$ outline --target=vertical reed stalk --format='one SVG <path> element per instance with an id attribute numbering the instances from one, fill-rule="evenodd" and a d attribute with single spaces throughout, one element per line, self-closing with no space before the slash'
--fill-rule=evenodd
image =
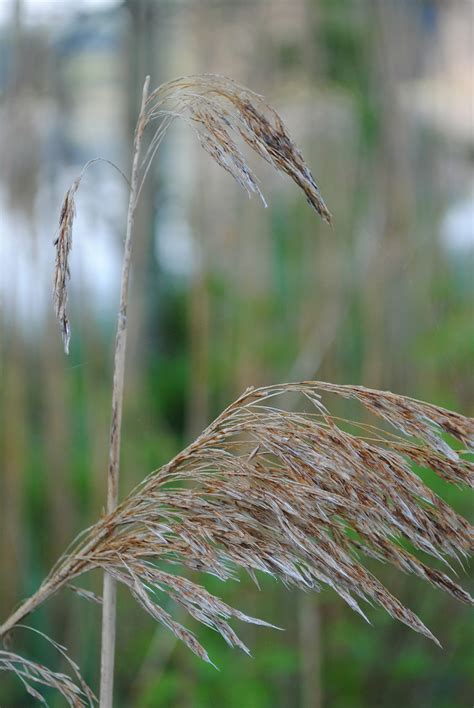
<path id="1" fill-rule="evenodd" d="M 110 513 L 117 507 L 118 497 L 120 446 L 126 351 L 128 291 L 134 223 L 139 189 L 139 161 L 142 138 L 146 122 L 144 111 L 149 89 L 150 76 L 147 76 L 144 83 L 140 113 L 135 134 L 130 193 L 122 269 L 120 297 L 115 349 L 112 401 L 112 414 L 110 435 L 107 492 L 107 512 Z M 100 701 L 101 708 L 113 708 L 113 693 L 116 623 L 116 581 L 106 571 L 104 575 L 103 593 L 101 668 Z"/>

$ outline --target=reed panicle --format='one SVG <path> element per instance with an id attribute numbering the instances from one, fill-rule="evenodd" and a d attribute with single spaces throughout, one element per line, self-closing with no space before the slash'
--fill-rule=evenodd
<path id="1" fill-rule="evenodd" d="M 224 76 L 212 74 L 206 74 L 179 78 L 162 85 L 149 95 L 144 116 L 146 122 L 159 121 L 144 161 L 145 169 L 149 165 L 164 134 L 176 117 L 184 120 L 195 132 L 202 146 L 220 166 L 230 173 L 249 194 L 256 193 L 264 200 L 257 179 L 247 164 L 238 144 L 239 139 L 245 143 L 262 158 L 276 169 L 288 175 L 302 189 L 309 203 L 327 223 L 331 223 L 331 215 L 322 197 L 316 182 L 278 113 L 258 94 Z"/>
<path id="2" fill-rule="evenodd" d="M 302 382 L 248 390 L 228 407 L 194 442 L 163 467 L 150 474 L 113 512 L 100 519 L 57 564 L 35 595 L 0 630 L 1 637 L 38 604 L 85 572 L 101 568 L 127 587 L 140 606 L 205 661 L 212 661 L 198 639 L 162 607 L 166 595 L 198 621 L 218 631 L 228 644 L 249 652 L 228 621 L 232 619 L 267 625 L 230 606 L 201 586 L 198 573 L 210 574 L 226 581 L 244 570 L 258 583 L 258 572 L 273 576 L 289 587 L 316 591 L 326 584 L 366 620 L 361 600 L 381 606 L 393 617 L 438 643 L 432 632 L 365 567 L 363 558 L 375 558 L 415 575 L 466 604 L 474 601 L 452 577 L 449 559 L 462 560 L 473 552 L 473 528 L 422 481 L 409 464 L 430 468 L 448 482 L 474 487 L 474 466 L 466 453 L 473 448 L 474 420 L 448 410 L 388 392 L 317 382 Z M 330 415 L 325 399 L 329 394 L 354 399 L 380 419 L 391 424 L 393 431 L 372 425 L 352 424 L 358 433 L 348 432 L 346 422 Z M 310 411 L 292 412 L 276 406 L 272 399 L 297 392 L 313 405 Z M 415 555 L 418 550 L 445 564 L 445 572 L 432 567 Z M 449 444 L 454 437 L 462 446 Z"/>

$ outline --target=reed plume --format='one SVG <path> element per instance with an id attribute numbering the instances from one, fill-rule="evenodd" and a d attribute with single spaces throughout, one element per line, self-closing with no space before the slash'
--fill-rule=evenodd
<path id="1" fill-rule="evenodd" d="M 15 628 L 32 631 L 47 641 L 57 653 L 63 657 L 71 670 L 73 678 L 67 674 L 53 671 L 40 663 L 29 660 L 11 651 L 10 648 L 0 649 L 0 671 L 12 671 L 21 682 L 30 696 L 44 705 L 48 705 L 41 693 L 35 687 L 45 687 L 56 690 L 66 701 L 69 706 L 76 708 L 87 705 L 92 706 L 97 702 L 94 694 L 82 678 L 79 668 L 69 657 L 65 648 L 38 630 L 18 624 Z"/>
<path id="2" fill-rule="evenodd" d="M 226 77 L 212 74 L 207 74 L 180 78 L 163 85 L 150 94 L 146 105 L 144 117 L 145 122 L 159 121 L 144 161 L 146 169 L 170 124 L 178 117 L 186 122 L 195 132 L 203 148 L 227 171 L 246 189 L 249 195 L 256 193 L 264 200 L 257 179 L 247 164 L 237 142 L 240 138 L 262 158 L 276 169 L 288 175 L 303 191 L 310 205 L 327 223 L 331 223 L 331 215 L 322 197 L 318 186 L 278 113 L 258 94 Z"/>
<path id="3" fill-rule="evenodd" d="M 141 607 L 205 661 L 212 661 L 198 639 L 164 609 L 162 600 L 166 595 L 198 621 L 218 631 L 229 645 L 248 650 L 229 623 L 230 619 L 267 624 L 234 609 L 200 585 L 197 573 L 206 573 L 228 581 L 244 569 L 258 584 L 258 573 L 270 574 L 290 587 L 316 591 L 327 584 L 354 610 L 367 619 L 361 600 L 382 606 L 389 614 L 437 643 L 432 633 L 413 612 L 402 604 L 366 567 L 363 558 L 374 558 L 416 575 L 466 604 L 474 601 L 450 575 L 449 558 L 461 560 L 473 552 L 473 528 L 423 482 L 410 466 L 429 467 L 449 483 L 474 487 L 474 466 L 466 453 L 474 447 L 474 420 L 444 409 L 392 393 L 319 382 L 304 382 L 246 390 L 188 447 L 167 464 L 149 475 L 113 512 L 103 517 L 62 557 L 37 592 L 0 629 L 0 637 L 43 601 L 85 572 L 101 568 L 127 587 Z M 354 423 L 357 434 L 348 432 L 346 422 L 332 416 L 324 399 L 330 394 L 355 400 L 394 430 Z M 309 412 L 291 412 L 275 406 L 273 399 L 293 392 L 302 395 L 313 407 Z M 416 556 L 418 550 L 445 564 L 444 573 Z"/>

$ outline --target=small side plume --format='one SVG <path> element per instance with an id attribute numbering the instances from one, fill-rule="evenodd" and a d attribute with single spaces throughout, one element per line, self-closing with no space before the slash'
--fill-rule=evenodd
<path id="1" fill-rule="evenodd" d="M 80 183 L 79 177 L 71 186 L 66 193 L 61 208 L 58 235 L 54 242 L 56 250 L 56 256 L 54 276 L 54 288 L 53 293 L 56 317 L 60 325 L 65 353 L 69 354 L 70 330 L 70 325 L 67 311 L 68 291 L 68 284 L 70 277 L 69 259 L 72 246 L 72 228 L 76 212 L 75 205 L 75 195 Z"/>

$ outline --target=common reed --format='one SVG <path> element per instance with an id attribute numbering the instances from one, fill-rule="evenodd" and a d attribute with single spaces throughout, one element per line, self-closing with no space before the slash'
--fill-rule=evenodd
<path id="1" fill-rule="evenodd" d="M 184 573 L 207 573 L 228 581 L 242 568 L 258 583 L 258 572 L 274 576 L 288 586 L 313 591 L 326 584 L 367 620 L 361 599 L 382 606 L 389 614 L 437 643 L 437 639 L 414 613 L 399 602 L 363 564 L 364 557 L 380 560 L 416 575 L 464 603 L 474 602 L 467 592 L 449 576 L 449 558 L 460 560 L 473 552 L 473 528 L 429 488 L 409 466 L 429 467 L 447 482 L 474 487 L 474 466 L 465 452 L 474 449 L 474 420 L 441 408 L 398 395 L 352 386 L 339 386 L 321 382 L 304 382 L 248 390 L 237 399 L 188 447 L 167 464 L 149 475 L 113 512 L 100 519 L 58 562 L 36 593 L 24 603 L 0 629 L 2 637 L 35 608 L 79 576 L 94 569 L 103 569 L 128 588 L 139 604 L 205 661 L 212 661 L 196 637 L 164 610 L 159 599 L 166 595 L 198 621 L 218 631 L 228 644 L 249 651 L 229 624 L 229 618 L 266 625 L 226 604 Z M 375 426 L 360 425 L 357 436 L 345 430 L 344 422 L 332 417 L 322 397 L 329 394 L 354 399 L 393 427 L 394 433 Z M 312 412 L 289 412 L 272 404 L 275 397 L 298 392 L 314 406 Z M 402 541 L 446 564 L 447 572 L 438 571 L 406 549 Z M 464 445 L 458 450 L 447 442 L 446 433 Z M 162 567 L 176 566 L 175 573 Z"/>
<path id="2" fill-rule="evenodd" d="M 411 466 L 428 467 L 451 484 L 474 486 L 474 465 L 466 453 L 474 449 L 474 420 L 444 409 L 392 393 L 312 381 L 248 389 L 193 442 L 168 463 L 145 478 L 120 504 L 116 504 L 126 330 L 127 291 L 134 217 L 140 191 L 154 155 L 169 125 L 179 116 L 195 130 L 204 149 L 251 193 L 261 194 L 257 180 L 247 166 L 237 142 L 239 138 L 297 183 L 321 218 L 332 221 L 315 182 L 278 115 L 258 95 L 221 76 L 198 76 L 171 81 L 149 95 L 146 81 L 136 130 L 115 361 L 107 513 L 77 538 L 40 586 L 0 627 L 0 637 L 6 637 L 33 610 L 84 573 L 102 569 L 109 583 L 103 602 L 110 605 L 105 631 L 114 634 L 114 583 L 125 584 L 141 607 L 205 661 L 212 661 L 197 637 L 164 609 L 161 599 L 166 595 L 199 622 L 216 630 L 228 644 L 249 651 L 231 626 L 230 619 L 267 624 L 232 607 L 205 589 L 199 581 L 199 572 L 229 581 L 243 569 L 258 585 L 258 572 L 271 575 L 290 587 L 316 591 L 327 584 L 354 610 L 367 619 L 361 600 L 380 605 L 393 617 L 438 643 L 437 639 L 416 615 L 397 600 L 365 566 L 364 558 L 375 558 L 421 578 L 465 603 L 473 603 L 471 596 L 451 577 L 449 560 L 466 558 L 473 549 L 472 527 L 424 483 Z M 0 669 L 13 669 L 37 698 L 34 682 L 58 689 L 71 707 L 92 704 L 96 698 L 86 689 L 74 664 L 72 678 L 5 651 L 0 653 Z M 66 194 L 61 213 L 55 277 L 56 309 L 66 347 L 70 336 L 66 305 L 76 180 Z M 383 422 L 383 426 L 354 424 L 350 433 L 345 422 L 331 415 L 325 399 L 331 395 L 354 399 Z M 103 630 L 103 640 L 109 640 L 108 659 L 102 666 L 101 706 L 112 705 L 113 641 Z M 275 405 L 274 398 L 298 393 L 311 409 L 293 413 Z M 145 157 L 140 159 L 141 140 L 147 124 L 158 121 Z M 446 564 L 444 573 L 416 556 L 416 550 Z"/>

